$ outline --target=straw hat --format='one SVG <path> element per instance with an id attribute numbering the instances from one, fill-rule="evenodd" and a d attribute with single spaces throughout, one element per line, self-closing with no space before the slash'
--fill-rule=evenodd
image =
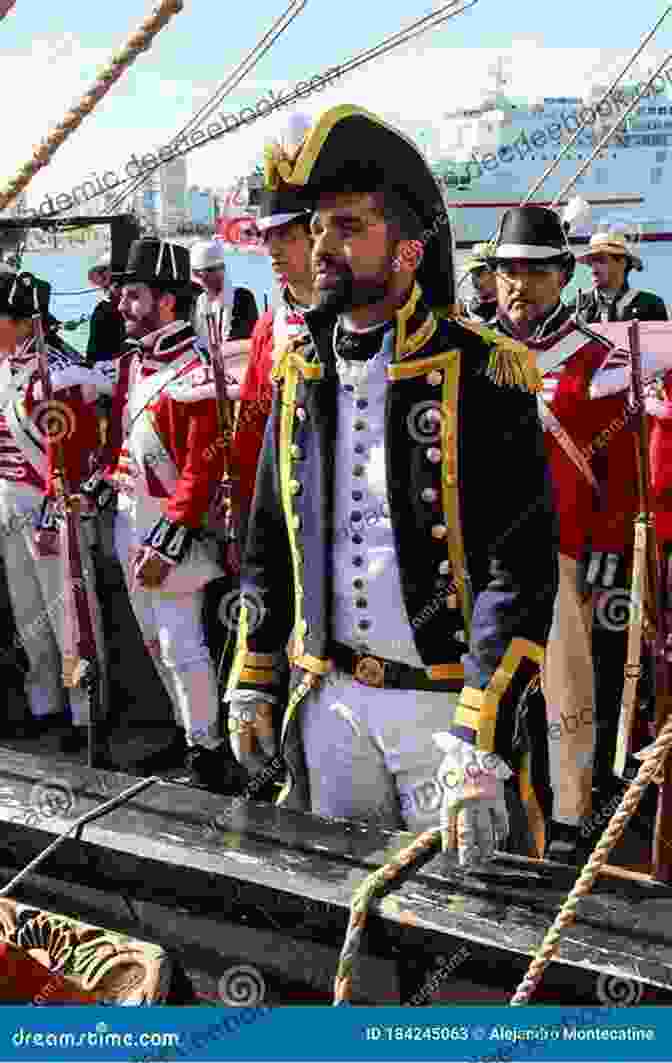
<path id="1" fill-rule="evenodd" d="M 607 254 L 615 256 L 628 258 L 635 269 L 641 271 L 643 267 L 643 263 L 640 257 L 636 254 L 623 233 L 599 231 L 592 235 L 587 249 L 584 253 L 576 256 L 578 262 L 588 262 L 590 258 L 598 254 Z"/>
<path id="2" fill-rule="evenodd" d="M 469 255 L 464 264 L 464 268 L 465 276 L 478 270 L 490 268 L 487 259 L 492 256 L 494 249 L 494 243 L 485 243 L 474 244 Z"/>

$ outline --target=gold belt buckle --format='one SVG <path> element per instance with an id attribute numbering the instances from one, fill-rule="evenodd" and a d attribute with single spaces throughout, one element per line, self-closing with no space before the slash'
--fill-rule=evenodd
<path id="1" fill-rule="evenodd" d="M 365 685 L 373 687 L 384 687 L 384 679 L 385 667 L 384 663 L 373 657 L 365 656 L 358 659 L 354 674 L 354 678 L 359 682 Z"/>

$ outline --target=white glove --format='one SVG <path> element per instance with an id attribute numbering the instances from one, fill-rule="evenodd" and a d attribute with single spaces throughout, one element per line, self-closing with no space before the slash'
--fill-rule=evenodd
<path id="1" fill-rule="evenodd" d="M 228 722 L 231 748 L 235 758 L 252 776 L 264 768 L 267 758 L 272 758 L 276 752 L 272 718 L 273 714 L 273 703 L 254 691 L 235 691 L 231 697 Z"/>
<path id="2" fill-rule="evenodd" d="M 438 778 L 443 790 L 440 824 L 443 837 L 443 851 L 457 849 L 460 866 L 472 867 L 492 859 L 496 848 L 506 840 L 509 830 L 503 782 L 512 776 L 512 771 L 500 757 L 492 753 L 487 753 L 448 733 L 441 732 L 433 735 L 434 742 L 447 755 L 439 768 Z"/>

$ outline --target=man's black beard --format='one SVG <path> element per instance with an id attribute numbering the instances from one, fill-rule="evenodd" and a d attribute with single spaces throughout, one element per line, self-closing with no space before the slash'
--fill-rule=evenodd
<path id="1" fill-rule="evenodd" d="M 328 310 L 338 313 L 346 312 L 365 306 L 373 305 L 383 300 L 389 293 L 390 274 L 384 279 L 355 279 L 352 272 L 349 268 L 339 269 L 339 280 L 336 286 L 325 291 L 315 288 L 316 296 L 315 305 L 321 309 Z"/>

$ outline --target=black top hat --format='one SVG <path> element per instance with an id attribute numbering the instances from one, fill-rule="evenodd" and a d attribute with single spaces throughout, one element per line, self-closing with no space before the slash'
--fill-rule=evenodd
<path id="1" fill-rule="evenodd" d="M 310 210 L 303 195 L 295 189 L 282 182 L 277 189 L 262 191 L 260 198 L 260 211 L 256 221 L 257 228 L 261 232 L 284 225 L 302 218 L 308 218 Z"/>
<path id="2" fill-rule="evenodd" d="M 416 276 L 429 305 L 439 310 L 453 308 L 455 290 L 451 231 L 439 186 L 420 150 L 401 133 L 364 109 L 348 105 L 340 105 L 325 112 L 313 125 L 295 156 L 275 159 L 275 185 L 279 188 L 282 182 L 303 191 L 301 198 L 312 206 L 322 191 L 337 191 L 340 186 L 372 192 L 379 186 L 387 187 L 417 215 L 423 227 L 421 237 L 425 252 Z"/>
<path id="3" fill-rule="evenodd" d="M 191 281 L 190 253 L 185 247 L 155 238 L 143 238 L 134 241 L 131 245 L 126 268 L 123 272 L 112 272 L 112 279 L 120 284 L 141 283 L 162 290 L 178 294 L 198 294 L 202 289 Z"/>
<path id="4" fill-rule="evenodd" d="M 32 273 L 24 272 L 20 274 L 12 273 L 0 273 L 0 314 L 6 315 L 14 319 L 20 319 L 32 317 L 39 310 L 45 320 L 50 323 L 55 321 L 48 312 L 51 288 L 47 282 L 36 278 Z"/>
<path id="5" fill-rule="evenodd" d="M 556 212 L 548 208 L 535 205 L 527 205 L 507 210 L 502 217 L 492 254 L 488 257 L 488 261 L 519 259 L 546 261 L 573 258 L 560 217 Z"/>

